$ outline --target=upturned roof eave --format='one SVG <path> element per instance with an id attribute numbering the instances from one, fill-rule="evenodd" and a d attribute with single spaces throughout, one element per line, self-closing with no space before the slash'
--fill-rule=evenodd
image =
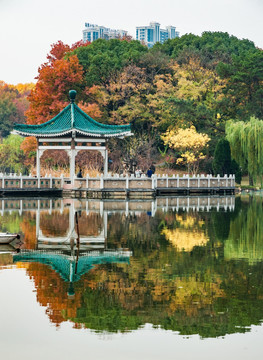
<path id="1" fill-rule="evenodd" d="M 65 135 L 67 135 L 74 132 L 89 137 L 110 138 L 115 137 L 132 136 L 133 134 L 130 130 L 126 130 L 114 133 L 100 133 L 89 131 L 88 132 L 74 128 L 73 128 L 68 130 L 60 132 L 50 133 L 33 133 L 14 129 L 13 132 L 15 134 L 26 137 L 32 136 L 38 138 L 44 137 L 48 138 L 57 137 L 61 137 Z"/>
<path id="2" fill-rule="evenodd" d="M 75 132 L 81 134 L 82 136 L 103 138 L 118 137 L 129 136 L 133 135 L 131 131 L 131 124 L 123 125 L 113 125 L 100 123 L 93 119 L 74 103 L 74 100 L 77 92 L 71 89 L 70 94 L 71 104 L 67 105 L 62 111 L 53 118 L 46 122 L 38 125 L 16 124 L 14 126 L 14 133 L 27 137 L 32 136 L 37 138 L 44 137 L 50 138 L 55 137 L 60 137 Z"/>

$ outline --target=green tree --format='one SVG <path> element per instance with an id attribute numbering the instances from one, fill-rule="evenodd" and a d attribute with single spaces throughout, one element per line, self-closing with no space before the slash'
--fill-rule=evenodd
<path id="1" fill-rule="evenodd" d="M 13 87 L 8 85 L 1 81 L 0 82 L 0 133 L 2 137 L 4 137 L 8 135 L 12 129 L 13 128 L 13 124 L 16 118 L 17 113 L 17 109 L 15 103 L 15 101 L 18 96 L 18 91 Z"/>
<path id="2" fill-rule="evenodd" d="M 80 64 L 84 70 L 84 75 L 87 86 L 98 85 L 105 85 L 109 83 L 111 79 L 114 79 L 121 70 L 127 65 L 131 63 L 137 63 L 142 55 L 148 51 L 148 49 L 137 41 L 118 40 L 116 39 L 109 40 L 99 39 L 89 44 L 91 45 L 77 48 L 73 53 L 77 55 Z"/>
<path id="3" fill-rule="evenodd" d="M 221 76 L 227 79 L 226 93 L 229 100 L 229 104 L 238 118 L 242 120 L 247 120 L 252 116 L 263 119 L 263 50 L 257 50 L 256 52 L 248 53 L 243 56 L 234 56 L 231 64 L 220 63 L 218 66 L 218 71 Z"/>
<path id="4" fill-rule="evenodd" d="M 225 139 L 220 139 L 217 144 L 215 150 L 214 154 L 214 158 L 212 164 L 214 175 L 220 174 L 222 176 L 231 174 L 235 174 L 235 179 L 238 184 L 242 183 L 241 182 L 241 171 L 240 167 L 237 162 L 233 159 L 231 157 L 231 151 L 229 141 Z"/>
<path id="5" fill-rule="evenodd" d="M 253 53 L 257 50 L 253 42 L 245 39 L 241 40 L 234 36 L 232 36 L 225 32 L 203 32 L 201 36 L 190 34 L 186 34 L 178 38 L 166 41 L 161 47 L 159 44 L 153 47 L 153 51 L 157 48 L 169 56 L 177 60 L 180 64 L 188 61 L 188 56 L 196 55 L 199 57 L 202 66 L 215 69 L 219 62 L 227 63 L 231 64 L 233 55 L 242 56 L 247 53 Z"/>
<path id="6" fill-rule="evenodd" d="M 231 172 L 231 153 L 229 141 L 225 139 L 220 139 L 217 144 L 215 150 L 214 155 L 214 159 L 212 164 L 213 170 L 215 175 L 220 174 L 222 177 L 225 174 L 229 175 Z"/>
<path id="7" fill-rule="evenodd" d="M 1 164 L 0 168 L 2 172 L 9 172 L 22 173 L 26 170 L 25 169 L 23 165 L 24 157 L 23 152 L 20 148 L 22 141 L 23 143 L 23 138 L 17 135 L 10 134 L 7 138 L 2 140 L 4 141 L 0 145 L 0 164 Z"/>
<path id="8" fill-rule="evenodd" d="M 16 112 L 16 108 L 12 100 L 8 94 L 3 95 L 0 98 L 0 128 L 1 136 L 3 137 L 7 136 L 12 129 L 13 125 L 13 119 L 15 116 Z"/>

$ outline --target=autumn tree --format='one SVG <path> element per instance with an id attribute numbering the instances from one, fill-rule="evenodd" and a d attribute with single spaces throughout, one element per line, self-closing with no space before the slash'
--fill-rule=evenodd
<path id="1" fill-rule="evenodd" d="M 149 94 L 153 86 L 147 81 L 147 76 L 144 69 L 142 69 L 135 65 L 129 65 L 123 69 L 116 79 L 111 81 L 111 83 L 104 87 L 100 87 L 100 92 L 97 94 L 98 100 L 106 110 L 109 118 L 108 122 L 115 124 L 135 123 L 137 133 L 149 120 L 149 113 L 146 105 L 147 103 L 147 94 Z"/>
<path id="2" fill-rule="evenodd" d="M 147 131 L 151 126 L 163 133 L 169 126 L 186 126 L 193 125 L 200 129 L 206 129 L 211 136 L 219 132 L 224 132 L 224 117 L 219 112 L 220 102 L 223 96 L 222 91 L 225 85 L 224 80 L 220 79 L 214 71 L 200 67 L 200 61 L 190 58 L 189 63 L 181 66 L 172 60 L 167 64 L 166 59 L 158 65 L 153 63 L 148 70 L 134 65 L 129 65 L 108 85 L 100 89 L 105 95 L 99 97 L 103 100 L 103 104 L 107 109 L 111 123 L 123 123 L 132 122 L 139 132 Z M 143 59 L 150 59 L 146 53 Z M 154 77 L 150 76 L 149 72 L 153 73 Z M 145 61 L 143 64 L 147 65 L 149 63 Z"/>
<path id="3" fill-rule="evenodd" d="M 158 115 L 156 120 L 162 127 L 162 130 L 167 130 L 163 127 L 176 126 L 186 126 L 193 125 L 199 129 L 204 129 L 212 135 L 216 132 L 223 131 L 221 115 L 219 113 L 219 106 L 222 95 L 222 91 L 224 87 L 224 82 L 218 77 L 214 71 L 202 67 L 198 59 L 189 59 L 189 63 L 181 65 L 175 62 L 171 63 L 172 73 L 166 75 L 156 76 L 154 83 L 156 87 L 156 93 L 149 96 L 149 106 L 152 107 L 152 112 Z"/>
<path id="4" fill-rule="evenodd" d="M 27 116 L 27 123 L 32 124 L 40 124 L 49 120 L 60 112 L 68 103 L 68 91 L 73 88 L 77 90 L 81 90 L 83 71 L 76 56 L 73 56 L 68 59 L 57 59 L 49 63 L 44 64 L 39 70 L 38 80 L 35 87 L 29 96 L 30 106 L 26 114 Z"/>
<path id="5" fill-rule="evenodd" d="M 14 123 L 23 123 L 25 120 L 25 112 L 28 108 L 29 104 L 27 97 L 34 84 L 19 84 L 15 86 L 7 84 L 0 80 L 0 130 L 1 136 L 5 137 L 12 131 Z"/>
<path id="6" fill-rule="evenodd" d="M 198 134 L 194 126 L 191 126 L 190 128 L 174 130 L 167 130 L 165 134 L 162 137 L 164 144 L 175 150 L 179 152 L 176 163 L 179 164 L 187 164 L 188 169 L 191 173 L 196 174 L 198 170 L 200 161 L 205 158 L 203 151 L 208 147 L 208 143 L 210 139 L 207 134 L 199 133 Z"/>
<path id="7" fill-rule="evenodd" d="M 36 86 L 31 92 L 29 96 L 30 106 L 26 114 L 28 124 L 40 124 L 49 120 L 60 112 L 69 103 L 68 94 L 69 90 L 73 88 L 78 91 L 78 100 L 81 102 L 80 107 L 83 105 L 87 106 L 89 99 L 85 91 L 85 85 L 83 76 L 84 72 L 82 67 L 79 62 L 77 56 L 71 53 L 79 47 L 87 48 L 90 44 L 80 41 L 70 46 L 60 41 L 56 43 L 51 45 L 50 53 L 47 56 L 47 62 L 39 67 Z M 71 56 L 67 56 L 70 52 Z M 97 109 L 93 111 L 98 111 Z"/>
<path id="8" fill-rule="evenodd" d="M 20 146 L 20 148 L 23 152 L 25 156 L 24 161 L 24 165 L 30 170 L 35 164 L 36 155 L 37 145 L 37 141 L 35 137 L 28 137 L 24 139 Z"/>
<path id="9" fill-rule="evenodd" d="M 69 102 L 68 95 L 68 91 L 73 88 L 78 91 L 79 106 L 91 116 L 97 118 L 101 117 L 100 107 L 96 104 L 89 103 L 89 98 L 85 89 L 85 85 L 83 79 L 83 70 L 76 55 L 66 57 L 66 54 L 75 50 L 80 46 L 85 47 L 89 46 L 89 43 L 79 42 L 69 46 L 60 41 L 52 45 L 50 53 L 47 56 L 47 62 L 40 67 L 36 85 L 29 95 L 30 107 L 26 114 L 28 124 L 40 124 L 49 120 L 58 114 Z M 52 164 L 58 166 L 64 166 L 68 161 L 68 157 L 62 152 L 57 156 L 45 153 L 42 159 L 48 168 Z M 32 167 L 34 163 L 35 145 L 32 140 L 25 139 L 22 148 L 29 157 L 26 162 Z"/>
<path id="10" fill-rule="evenodd" d="M 155 45 L 151 50 L 136 41 L 128 39 L 97 40 L 90 44 L 79 42 L 70 46 L 60 41 L 52 46 L 47 58 L 47 62 L 40 67 L 36 86 L 29 96 L 30 104 L 27 121 L 31 124 L 39 124 L 52 118 L 68 104 L 68 90 L 75 88 L 78 92 L 78 106 L 92 117 L 105 123 L 116 124 L 132 124 L 135 137 L 159 135 L 170 129 L 189 128 L 193 125 L 198 132 L 205 133 L 210 137 L 209 155 L 213 154 L 219 137 L 225 137 L 225 122 L 236 117 L 247 121 L 251 115 L 262 118 L 262 50 L 256 48 L 250 40 L 240 40 L 226 33 L 216 32 L 206 32 L 199 36 L 190 34 Z M 155 136 L 154 147 L 160 147 L 159 136 Z"/>
<path id="11" fill-rule="evenodd" d="M 109 142 L 109 156 L 112 161 L 111 169 L 115 172 L 121 173 L 124 172 L 129 173 L 133 173 L 138 166 L 144 172 L 149 168 L 156 156 L 157 151 L 155 146 L 155 139 L 153 134 L 142 133 L 144 134 L 137 134 L 134 136 L 121 140 L 113 140 Z"/>

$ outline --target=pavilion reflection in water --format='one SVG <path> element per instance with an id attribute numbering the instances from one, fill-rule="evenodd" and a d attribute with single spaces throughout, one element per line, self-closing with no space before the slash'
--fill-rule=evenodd
<path id="1" fill-rule="evenodd" d="M 25 243 L 24 247 L 31 246 L 34 250 L 22 249 L 20 253 L 13 255 L 14 262 L 20 267 L 25 268 L 27 273 L 34 282 L 39 304 L 46 307 L 50 321 L 58 326 L 65 321 L 73 322 L 75 328 L 87 328 L 97 332 L 106 331 L 110 332 L 134 330 L 147 323 L 184 334 L 199 334 L 204 337 L 213 337 L 246 330 L 245 326 L 257 323 L 262 317 L 261 294 L 254 286 L 260 284 L 261 276 L 244 260 L 232 261 L 230 253 L 227 261 L 224 261 L 225 245 L 228 239 L 237 238 L 243 226 L 235 226 L 240 207 L 239 201 L 235 202 L 234 197 L 177 197 L 175 198 L 158 198 L 153 201 L 119 201 L 48 199 L 15 201 L 10 199 L 4 201 L 4 212 L 20 211 L 27 225 L 31 220 L 36 243 Z M 188 240 L 194 234 L 194 240 L 207 239 L 207 242 L 195 242 L 191 249 L 182 250 L 163 235 L 164 229 L 178 234 L 178 238 Z M 75 241 L 76 232 L 74 218 L 76 211 L 79 215 L 80 241 L 82 245 L 78 248 Z M 236 302 L 241 306 L 240 317 L 236 316 Z M 248 309 L 249 319 L 243 320 L 244 309 Z M 259 261 L 256 266 L 260 267 Z"/>
<path id="2" fill-rule="evenodd" d="M 126 249 L 108 250 L 106 241 L 107 237 L 107 212 L 103 212 L 103 202 L 97 203 L 90 210 L 86 205 L 83 209 L 83 203 L 72 200 L 45 200 L 35 200 L 23 202 L 20 211 L 32 208 L 36 210 L 36 249 L 32 250 L 23 249 L 13 257 L 14 262 L 36 262 L 48 265 L 58 273 L 63 280 L 72 284 L 95 266 L 100 264 L 119 263 L 128 263 L 131 252 Z M 50 216 L 55 211 L 59 211 L 62 215 L 66 209 L 68 214 L 68 228 L 64 236 L 50 236 L 46 235 L 41 226 L 41 212 L 48 212 Z M 86 217 L 91 212 L 99 213 L 98 214 L 102 220 L 102 226 L 97 235 L 88 236 L 84 235 L 79 235 L 79 244 L 77 241 L 77 235 L 75 223 L 75 213 L 80 217 L 84 211 Z M 73 286 L 70 285 L 69 294 L 74 294 Z"/>
<path id="3" fill-rule="evenodd" d="M 36 262 L 48 265 L 56 271 L 61 277 L 65 281 L 72 283 L 80 279 L 80 277 L 95 266 L 100 264 L 129 262 L 129 259 L 132 254 L 128 249 L 121 249 L 111 250 L 107 249 L 107 224 L 109 215 L 117 212 L 127 215 L 138 215 L 141 213 L 146 213 L 150 216 L 154 216 L 157 210 L 167 211 L 170 209 L 176 211 L 182 210 L 185 211 L 193 210 L 202 211 L 209 211 L 212 209 L 230 211 L 234 211 L 234 196 L 217 196 L 213 197 L 191 197 L 159 198 L 147 201 L 113 201 L 64 199 L 46 199 L 2 200 L 1 205 L 1 212 L 18 210 L 21 215 L 24 211 L 33 210 L 36 212 L 36 248 L 33 250 L 22 249 L 19 254 L 14 255 L 13 262 Z M 60 214 L 68 213 L 68 228 L 63 236 L 53 236 L 47 235 L 41 226 L 41 214 L 47 213 L 52 216 L 55 212 L 60 212 Z M 75 212 L 81 217 L 84 213 L 86 217 L 93 212 L 100 217 L 102 223 L 101 227 L 96 235 L 80 235 L 80 243 L 77 247 L 77 236 L 75 224 Z"/>

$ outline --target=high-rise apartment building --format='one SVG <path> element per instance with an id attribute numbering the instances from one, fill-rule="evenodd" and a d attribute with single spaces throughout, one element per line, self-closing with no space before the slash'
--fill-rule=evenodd
<path id="1" fill-rule="evenodd" d="M 86 42 L 91 42 L 99 38 L 106 39 L 111 39 L 122 38 L 128 35 L 128 32 L 124 30 L 118 30 L 107 28 L 103 26 L 99 26 L 94 24 L 86 23 L 85 24 L 85 28 L 83 31 L 83 41 Z"/>
<path id="2" fill-rule="evenodd" d="M 179 33 L 174 26 L 167 26 L 165 30 L 160 28 L 160 24 L 156 22 L 151 22 L 149 26 L 144 26 L 136 27 L 136 40 L 138 40 L 142 42 L 149 47 L 151 47 L 157 42 L 158 42 L 162 43 L 168 39 L 172 39 L 178 37 L 179 37 Z"/>

